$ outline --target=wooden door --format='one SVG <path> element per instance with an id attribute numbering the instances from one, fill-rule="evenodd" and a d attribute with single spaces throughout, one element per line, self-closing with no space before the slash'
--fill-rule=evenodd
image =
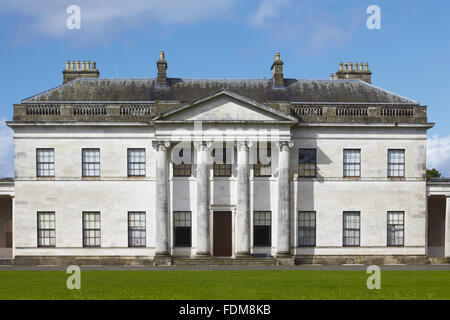
<path id="1" fill-rule="evenodd" d="M 225 211 L 214 211 L 213 226 L 213 256 L 228 257 L 232 256 L 232 213 Z"/>

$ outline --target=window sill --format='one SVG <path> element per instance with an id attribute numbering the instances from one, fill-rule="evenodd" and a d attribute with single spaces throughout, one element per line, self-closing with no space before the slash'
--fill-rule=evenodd
<path id="1" fill-rule="evenodd" d="M 98 181 L 102 178 L 100 177 L 82 177 L 82 180 L 87 181 Z"/>

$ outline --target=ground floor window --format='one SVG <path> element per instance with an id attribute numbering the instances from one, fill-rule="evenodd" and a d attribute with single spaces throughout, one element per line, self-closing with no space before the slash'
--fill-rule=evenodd
<path id="1" fill-rule="evenodd" d="M 404 212 L 388 212 L 387 223 L 387 242 L 388 246 L 404 246 Z"/>
<path id="2" fill-rule="evenodd" d="M 271 246 L 271 211 L 254 211 L 253 235 L 254 241 L 254 246 L 264 247 Z"/>
<path id="3" fill-rule="evenodd" d="M 360 246 L 360 212 L 344 212 L 343 223 L 343 246 Z"/>
<path id="4" fill-rule="evenodd" d="M 146 247 L 146 217 L 145 212 L 128 212 L 128 243 L 129 247 Z"/>
<path id="5" fill-rule="evenodd" d="M 55 247 L 55 238 L 56 240 L 55 231 L 55 212 L 37 212 L 38 232 L 38 247 Z"/>
<path id="6" fill-rule="evenodd" d="M 83 212 L 83 247 L 101 247 L 101 221 L 100 212 Z"/>
<path id="7" fill-rule="evenodd" d="M 179 211 L 174 213 L 174 243 L 175 247 L 192 247 L 191 216 L 191 212 L 186 211 Z"/>
<path id="8" fill-rule="evenodd" d="M 299 212 L 298 219 L 298 246 L 303 247 L 312 247 L 316 245 L 316 212 L 310 211 L 305 211 L 303 212 Z"/>

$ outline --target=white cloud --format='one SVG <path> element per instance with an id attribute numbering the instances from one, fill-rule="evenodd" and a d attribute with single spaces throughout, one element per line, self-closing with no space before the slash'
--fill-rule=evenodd
<path id="1" fill-rule="evenodd" d="M 275 18 L 279 16 L 281 10 L 285 9 L 290 4 L 290 0 L 262 0 L 257 10 L 250 18 L 250 24 L 256 27 L 262 26 L 267 20 Z"/>
<path id="2" fill-rule="evenodd" d="M 13 133 L 11 129 L 7 127 L 5 121 L 2 119 L 0 119 L 0 178 L 5 177 L 14 177 L 14 158 L 13 137 Z"/>
<path id="3" fill-rule="evenodd" d="M 427 147 L 427 168 L 430 169 L 435 168 L 440 172 L 446 177 L 450 177 L 450 136 L 444 137 L 439 137 L 438 135 L 434 135 L 431 137 L 429 137 Z"/>
<path id="4" fill-rule="evenodd" d="M 214 19 L 226 19 L 230 17 L 235 0 L 134 0 L 130 1 L 122 0 L 78 0 L 75 4 L 81 8 L 81 32 L 87 34 L 92 38 L 108 36 L 129 26 L 144 27 L 148 24 L 154 22 L 166 25 L 197 23 Z M 66 27 L 66 21 L 69 16 L 66 11 L 73 1 L 49 0 L 42 1 L 30 0 L 0 0 L 0 14 L 5 14 L 9 16 L 16 16 L 22 20 L 17 25 L 16 36 L 20 40 L 25 37 L 36 34 L 57 38 L 62 38 L 75 30 L 69 31 Z"/>

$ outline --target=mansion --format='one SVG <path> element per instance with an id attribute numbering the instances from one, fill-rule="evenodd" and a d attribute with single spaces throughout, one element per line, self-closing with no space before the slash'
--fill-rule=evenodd
<path id="1" fill-rule="evenodd" d="M 427 131 L 435 124 L 428 122 L 426 106 L 373 85 L 368 63 L 340 63 L 337 72 L 325 80 L 287 79 L 283 73 L 284 62 L 277 53 L 271 68 L 272 77 L 268 79 L 183 79 L 167 77 L 168 62 L 161 51 L 156 78 L 136 79 L 102 79 L 94 61 L 67 61 L 62 85 L 26 99 L 15 105 L 13 119 L 7 125 L 14 131 L 15 178 L 0 180 L 0 263 L 31 264 L 217 264 L 221 263 L 314 264 L 370 263 L 377 264 L 446 262 L 450 255 L 450 180 L 426 178 L 426 155 Z"/>

